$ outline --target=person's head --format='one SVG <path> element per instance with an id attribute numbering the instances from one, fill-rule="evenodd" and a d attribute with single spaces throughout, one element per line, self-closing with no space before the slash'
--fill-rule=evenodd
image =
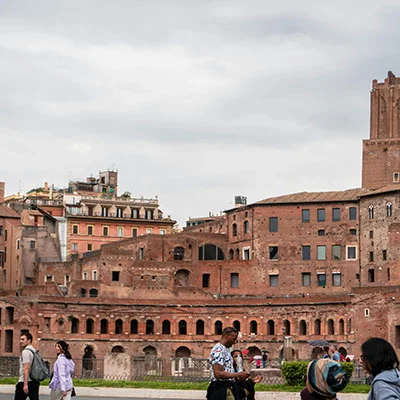
<path id="1" fill-rule="evenodd" d="M 328 346 L 324 346 L 323 349 L 325 353 L 329 354 L 330 347 Z"/>
<path id="2" fill-rule="evenodd" d="M 334 353 L 337 351 L 337 346 L 333 344 L 329 347 L 329 352 L 333 354 Z"/>
<path id="3" fill-rule="evenodd" d="M 311 360 L 318 359 L 322 358 L 324 356 L 325 352 L 323 348 L 321 347 L 313 347 L 311 354 Z"/>
<path id="4" fill-rule="evenodd" d="M 345 359 L 347 356 L 347 350 L 345 348 L 341 347 L 340 347 L 338 351 Z"/>
<path id="5" fill-rule="evenodd" d="M 69 350 L 69 345 L 64 341 L 58 341 L 55 346 L 57 354 L 63 354 L 67 357 L 66 358 L 70 359 L 72 358 L 70 353 Z"/>
<path id="6" fill-rule="evenodd" d="M 381 372 L 386 370 L 390 370 L 399 367 L 399 360 L 395 351 L 393 347 L 389 342 L 384 339 L 380 338 L 371 338 L 362 344 L 361 349 L 362 353 L 360 358 L 364 369 L 369 373 L 375 376 Z"/>
<path id="7" fill-rule="evenodd" d="M 316 359 L 309 363 L 307 371 L 307 380 L 306 385 L 309 392 L 312 393 L 314 398 L 323 399 L 336 399 L 336 394 L 345 388 L 348 382 L 348 376 L 344 371 L 340 363 L 327 359 Z"/>
<path id="8" fill-rule="evenodd" d="M 238 333 L 237 329 L 233 327 L 228 327 L 224 329 L 223 329 L 221 338 L 220 342 L 227 347 L 231 347 L 235 343 L 237 339 Z"/>
<path id="9" fill-rule="evenodd" d="M 31 344 L 32 344 L 33 338 L 32 334 L 28 332 L 27 332 L 20 335 L 20 345 L 21 349 L 23 349 L 27 346 Z"/>
<path id="10" fill-rule="evenodd" d="M 236 362 L 237 357 L 241 357 L 243 360 L 243 355 L 241 350 L 233 350 L 231 353 L 232 358 L 233 358 L 234 365 L 235 367 L 237 363 Z"/>

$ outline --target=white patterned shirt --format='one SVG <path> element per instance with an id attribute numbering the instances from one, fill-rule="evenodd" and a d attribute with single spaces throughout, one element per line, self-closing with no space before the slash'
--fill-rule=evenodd
<path id="1" fill-rule="evenodd" d="M 210 365 L 211 381 L 219 380 L 214 376 L 212 365 L 218 364 L 222 366 L 222 371 L 230 372 L 234 373 L 233 359 L 230 353 L 226 347 L 220 343 L 217 343 L 211 351 L 210 356 Z M 225 380 L 231 380 L 230 378 Z"/>

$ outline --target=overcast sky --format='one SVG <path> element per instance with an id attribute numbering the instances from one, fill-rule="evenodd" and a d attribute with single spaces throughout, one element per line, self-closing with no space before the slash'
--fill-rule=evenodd
<path id="1" fill-rule="evenodd" d="M 6 195 L 40 186 L 46 181 L 59 187 L 65 187 L 69 180 L 82 180 L 100 170 L 117 169 L 119 173 L 119 192 L 130 191 L 134 197 L 159 198 L 161 209 L 183 225 L 187 218 L 207 215 L 231 208 L 235 195 L 245 195 L 250 203 L 269 197 L 302 191 L 339 190 L 360 187 L 362 140 L 369 137 L 369 97 L 373 78 L 383 82 L 389 69 L 400 76 L 400 2 L 394 1 L 236 1 L 188 0 L 184 1 L 86 0 L 0 0 L 0 181 L 6 181 Z"/>

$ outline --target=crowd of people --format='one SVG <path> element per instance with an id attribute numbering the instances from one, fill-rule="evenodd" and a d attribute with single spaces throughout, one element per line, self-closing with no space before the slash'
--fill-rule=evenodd
<path id="1" fill-rule="evenodd" d="M 236 343 L 238 332 L 232 326 L 224 329 L 220 340 L 213 348 L 210 354 L 210 362 L 211 380 L 206 396 L 208 400 L 255 400 L 255 384 L 263 380 L 261 375 L 251 378 L 249 373 L 243 370 L 243 353 L 239 350 L 228 351 Z M 393 347 L 388 341 L 380 338 L 371 338 L 362 344 L 361 349 L 360 361 L 366 373 L 371 376 L 370 384 L 371 388 L 366 400 L 400 400 L 400 387 L 399 360 Z M 341 363 L 349 360 L 346 354 L 340 353 L 335 345 L 324 347 L 314 347 L 311 352 L 311 361 L 307 367 L 306 386 L 300 393 L 301 400 L 337 400 L 337 394 L 345 388 L 348 383 L 349 379 Z"/>

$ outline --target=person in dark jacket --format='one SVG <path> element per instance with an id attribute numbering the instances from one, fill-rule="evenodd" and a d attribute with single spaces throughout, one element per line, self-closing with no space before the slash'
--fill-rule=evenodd
<path id="1" fill-rule="evenodd" d="M 368 396 L 368 400 L 389 400 L 400 399 L 400 377 L 398 368 L 399 366 L 399 360 L 393 347 L 387 340 L 380 338 L 371 338 L 362 344 L 361 349 L 362 353 L 360 357 L 365 372 L 372 375 L 371 389 Z"/>

